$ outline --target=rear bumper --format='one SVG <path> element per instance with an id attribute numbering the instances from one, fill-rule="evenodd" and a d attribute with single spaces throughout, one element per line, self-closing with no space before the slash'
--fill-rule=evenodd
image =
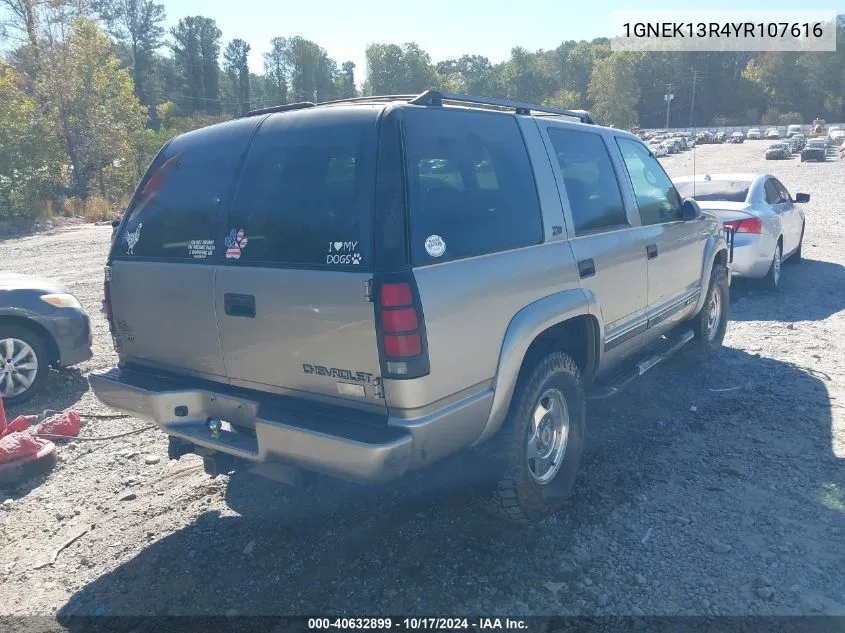
<path id="1" fill-rule="evenodd" d="M 762 235 L 742 233 L 736 233 L 734 237 L 733 258 L 731 265 L 731 274 L 738 277 L 761 278 L 768 273 L 774 253 L 774 242 L 769 246 L 765 245 L 768 240 L 761 239 Z"/>
<path id="2" fill-rule="evenodd" d="M 110 407 L 154 422 L 167 434 L 210 452 L 224 453 L 255 464 L 276 463 L 290 465 L 360 483 L 382 483 L 396 478 L 408 471 L 423 467 L 450 453 L 470 445 L 481 433 L 492 403 L 492 391 L 485 391 L 421 417 L 410 419 L 390 418 L 377 424 L 362 424 L 343 419 L 336 415 L 313 414 L 290 410 L 242 393 L 235 393 L 225 386 L 193 386 L 171 382 L 165 378 L 118 368 L 91 373 L 90 383 L 98 399 Z M 255 429 L 255 436 L 224 430 L 213 436 L 206 424 L 209 418 Z"/>

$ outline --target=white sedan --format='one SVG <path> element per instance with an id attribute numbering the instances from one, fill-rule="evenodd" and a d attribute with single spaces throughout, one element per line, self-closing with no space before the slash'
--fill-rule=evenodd
<path id="1" fill-rule="evenodd" d="M 790 257 L 795 261 L 800 261 L 805 222 L 805 215 L 800 205 L 809 201 L 809 194 L 797 193 L 794 199 L 781 182 L 772 174 L 719 174 L 679 178 L 674 181 L 677 189 L 683 198 L 694 198 L 703 210 L 718 216 L 725 228 L 733 233 L 733 258 L 731 266 L 732 275 L 763 280 L 770 289 L 777 289 L 780 284 L 782 262 Z"/>

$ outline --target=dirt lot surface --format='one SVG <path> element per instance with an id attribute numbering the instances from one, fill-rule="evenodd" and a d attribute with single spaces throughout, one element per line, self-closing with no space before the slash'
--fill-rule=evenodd
<path id="1" fill-rule="evenodd" d="M 706 368 L 674 360 L 652 371 L 621 395 L 591 405 L 588 415 L 588 448 L 569 510 L 530 530 L 504 524 L 476 510 L 463 486 L 467 466 L 462 455 L 390 486 L 368 489 L 322 479 L 310 490 L 296 491 L 246 475 L 209 479 L 195 455 L 168 462 L 165 435 L 155 430 L 107 442 L 77 441 L 61 446 L 59 464 L 50 475 L 0 493 L 0 614 L 74 615 L 79 614 L 296 614 L 303 613 L 388 614 L 845 614 L 845 198 L 845 162 L 763 161 L 765 142 L 697 148 L 697 172 L 773 171 L 792 193 L 810 192 L 803 263 L 784 266 L 782 291 L 774 295 L 736 281 L 732 288 L 731 320 L 722 355 Z M 26 412 L 73 407 L 83 414 L 109 415 L 88 390 L 87 373 L 116 362 L 99 302 L 110 227 L 82 226 L 0 241 L 3 268 L 57 277 L 67 283 L 93 316 L 95 357 L 80 367 L 51 374 L 48 395 L 26 407 Z M 83 435 L 107 436 L 147 425 L 142 420 L 86 418 Z M 662 159 L 672 176 L 692 174 L 692 152 Z M 87 527 L 87 531 L 54 557 L 58 547 Z"/>

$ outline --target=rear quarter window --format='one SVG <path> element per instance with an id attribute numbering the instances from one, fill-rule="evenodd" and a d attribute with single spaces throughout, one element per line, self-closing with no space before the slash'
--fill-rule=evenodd
<path id="1" fill-rule="evenodd" d="M 115 258 L 133 258 L 211 260 L 220 246 L 215 244 L 219 223 L 219 213 L 230 197 L 239 166 L 253 130 L 258 121 L 254 119 L 243 119 L 195 131 L 173 139 L 158 155 L 143 178 L 127 211 L 127 218 L 115 243 L 113 252 Z"/>
<path id="2" fill-rule="evenodd" d="M 405 139 L 411 218 L 411 256 L 414 265 L 435 263 L 538 244 L 542 241 L 543 231 L 539 201 L 530 160 L 516 120 L 513 116 L 489 112 L 468 112 L 445 109 L 408 108 L 405 112 Z"/>

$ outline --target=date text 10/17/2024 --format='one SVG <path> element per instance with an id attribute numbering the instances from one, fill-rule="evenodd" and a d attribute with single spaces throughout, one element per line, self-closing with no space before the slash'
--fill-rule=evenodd
<path id="1" fill-rule="evenodd" d="M 331 630 L 335 629 L 358 630 L 526 630 L 528 626 L 525 620 L 508 618 L 447 618 L 425 617 L 411 617 L 403 618 L 308 618 L 308 630 Z"/>

